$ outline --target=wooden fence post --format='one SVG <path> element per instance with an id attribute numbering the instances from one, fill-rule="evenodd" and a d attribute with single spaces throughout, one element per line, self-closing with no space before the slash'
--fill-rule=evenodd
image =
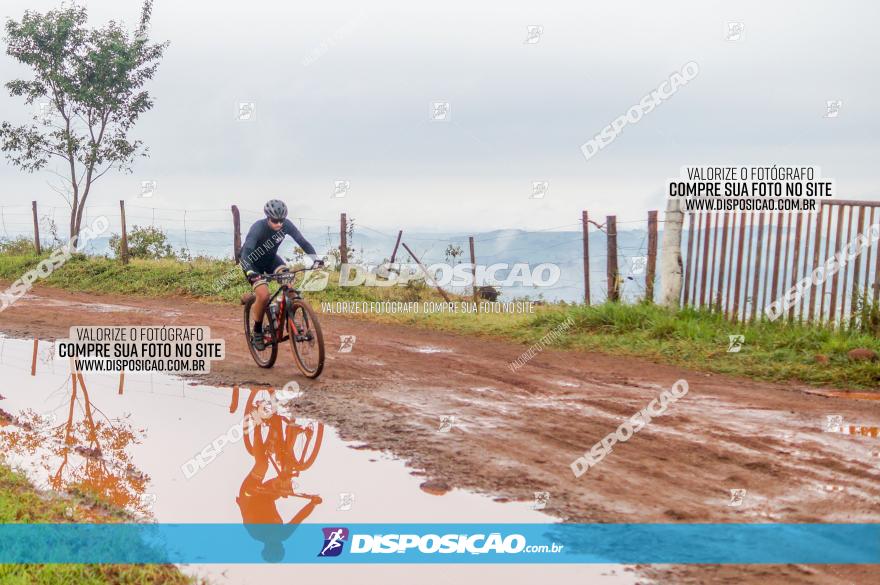
<path id="1" fill-rule="evenodd" d="M 658 233 L 658 213 L 656 210 L 648 211 L 648 238 L 647 261 L 645 281 L 645 299 L 652 304 L 654 300 L 654 284 L 656 271 Z"/>
<path id="2" fill-rule="evenodd" d="M 231 210 L 233 218 L 233 249 L 234 259 L 237 264 L 240 261 L 241 247 L 240 211 L 236 205 L 232 205 Z"/>
<path id="3" fill-rule="evenodd" d="M 732 311 L 733 322 L 736 322 L 739 318 L 740 297 L 742 281 L 743 253 L 744 249 L 745 227 L 746 217 L 745 212 L 740 212 L 740 222 L 738 239 L 737 244 L 737 259 L 736 264 L 734 297 Z"/>
<path id="4" fill-rule="evenodd" d="M 127 238 L 127 233 L 125 213 L 124 200 L 120 200 L 121 222 L 121 232 L 120 255 L 121 259 L 124 264 L 128 263 L 129 258 L 129 254 Z"/>
<path id="5" fill-rule="evenodd" d="M 794 245 L 792 267 L 792 273 L 790 279 L 790 288 L 794 287 L 798 280 L 800 258 L 801 234 L 803 222 L 803 214 L 799 213 L 798 212 L 796 220 L 796 231 Z M 795 305 L 792 305 L 789 310 L 788 318 L 789 324 L 793 321 L 795 309 Z"/>
<path id="6" fill-rule="evenodd" d="M 714 228 L 712 231 L 712 248 L 709 258 L 711 262 L 709 270 L 710 278 L 709 277 L 708 300 L 708 306 L 710 313 L 713 309 L 713 292 L 715 289 L 715 285 L 716 265 L 719 264 L 716 253 L 719 235 L 719 226 L 720 224 L 718 211 L 713 214 L 714 222 Z"/>
<path id="7" fill-rule="evenodd" d="M 347 237 L 347 218 L 346 213 L 341 213 L 340 220 L 340 261 L 343 265 L 348 262 Z"/>
<path id="8" fill-rule="evenodd" d="M 860 269 L 863 258 L 857 257 L 854 266 L 854 270 L 852 284 L 852 291 L 850 309 L 850 328 L 854 328 L 856 319 L 856 309 L 859 299 L 859 291 Z M 866 207 L 859 206 L 856 237 L 861 236 L 864 230 L 864 224 Z M 866 263 L 870 260 L 866 253 Z M 797 216 L 800 220 L 801 213 Z M 870 268 L 866 266 L 866 271 Z"/>
<path id="9" fill-rule="evenodd" d="M 751 320 L 754 321 L 758 318 L 757 308 L 760 303 L 763 316 L 763 304 L 759 298 L 761 292 L 760 285 L 762 258 L 766 253 L 763 246 L 764 224 L 765 215 L 761 210 L 758 217 L 758 224 L 754 272 L 754 280 L 752 292 L 752 299 Z M 764 287 L 767 286 L 765 281 Z"/>
<path id="10" fill-rule="evenodd" d="M 591 293 L 590 289 L 589 244 L 589 222 L 588 213 L 585 209 L 582 213 L 583 250 L 584 291 L 584 297 L 585 305 L 589 307 Z"/>
<path id="11" fill-rule="evenodd" d="M 724 310 L 722 306 L 722 300 L 726 300 L 724 297 L 725 286 L 726 282 L 725 278 L 731 278 L 725 272 L 725 262 L 728 256 L 728 236 L 730 220 L 729 214 L 725 213 L 723 215 L 722 240 L 720 254 L 720 260 L 718 264 L 718 285 L 717 292 L 714 297 L 714 310 L 721 312 Z M 719 227 L 716 224 L 716 229 Z"/>
<path id="12" fill-rule="evenodd" d="M 707 290 L 707 281 L 709 261 L 709 240 L 712 234 L 711 217 L 711 213 L 707 212 L 704 217 L 704 222 L 703 247 L 701 261 L 700 286 L 700 292 L 699 307 L 703 308 L 705 302 Z M 709 301 L 711 304 L 711 296 Z"/>
<path id="13" fill-rule="evenodd" d="M 473 236 L 469 236 L 470 259 L 472 266 L 472 274 L 473 282 L 472 280 L 473 296 L 474 302 L 478 304 L 478 292 L 476 280 L 476 271 L 475 248 L 474 240 Z"/>
<path id="14" fill-rule="evenodd" d="M 393 264 L 395 261 L 396 256 L 401 239 L 402 235 L 402 230 L 399 230 L 399 231 L 389 263 Z"/>
<path id="15" fill-rule="evenodd" d="M 823 212 L 825 207 L 820 201 L 819 210 L 816 219 L 816 223 L 813 240 L 812 270 L 814 271 L 819 267 L 821 239 L 821 231 L 823 216 Z M 807 322 L 811 325 L 814 319 L 816 303 L 816 295 L 819 288 L 818 284 L 813 283 L 810 289 L 810 300 L 809 304 Z"/>
<path id="16" fill-rule="evenodd" d="M 748 238 L 746 246 L 746 255 L 745 272 L 743 276 L 744 287 L 743 292 L 743 322 L 748 322 L 748 317 L 749 303 L 750 301 L 753 308 L 755 304 L 754 297 L 749 297 L 749 275 L 751 267 L 753 266 L 752 257 L 754 234 L 755 216 L 754 212 L 750 212 L 748 215 L 749 228 L 748 226 Z M 745 223 L 745 216 L 743 220 Z"/>
<path id="17" fill-rule="evenodd" d="M 691 274 L 694 260 L 693 254 L 694 240 L 694 232 L 698 223 L 693 212 L 687 213 L 688 221 L 688 238 L 686 264 L 684 279 L 684 286 L 682 298 L 682 306 L 685 307 L 690 303 Z M 667 222 L 669 215 L 667 212 Z"/>
<path id="18" fill-rule="evenodd" d="M 34 243 L 37 255 L 39 255 L 42 253 L 40 241 L 39 228 L 38 216 L 37 211 L 37 201 L 32 201 L 33 220 L 34 226 Z"/>
<path id="19" fill-rule="evenodd" d="M 831 228 L 833 213 L 833 208 L 829 205 L 825 233 L 825 256 L 830 257 L 829 253 L 831 244 Z M 819 321 L 822 322 L 824 320 L 825 310 L 826 284 L 829 279 L 827 277 L 822 280 L 822 287 L 821 294 L 819 298 Z M 820 204 L 824 207 L 825 203 Z"/>
<path id="20" fill-rule="evenodd" d="M 829 312 L 828 325 L 832 327 L 834 326 L 835 315 L 837 311 L 837 294 L 838 288 L 839 270 L 834 273 L 832 279 L 831 294 Z M 837 223 L 835 235 L 834 256 L 837 256 L 841 249 L 841 244 L 844 211 L 844 205 L 838 206 Z"/>
<path id="21" fill-rule="evenodd" d="M 777 226 L 774 250 L 772 285 L 770 293 L 770 302 L 772 303 L 776 301 L 778 293 L 779 274 L 779 270 L 781 259 L 781 253 L 780 249 L 782 245 L 783 221 L 783 212 L 777 212 Z"/>
<path id="22" fill-rule="evenodd" d="M 844 325 L 846 305 L 847 292 L 847 285 L 849 281 L 850 262 L 846 262 L 843 269 L 843 279 L 841 284 L 840 297 L 840 318 L 838 326 L 842 329 Z M 849 217 L 847 223 L 846 239 L 845 242 L 851 242 L 852 240 L 853 215 L 855 211 L 855 206 L 849 206 Z"/>
<path id="23" fill-rule="evenodd" d="M 616 221 L 616 216 L 607 216 L 606 221 L 607 247 L 607 262 L 608 300 L 614 302 L 619 301 L 619 276 L 617 258 L 617 244 Z"/>

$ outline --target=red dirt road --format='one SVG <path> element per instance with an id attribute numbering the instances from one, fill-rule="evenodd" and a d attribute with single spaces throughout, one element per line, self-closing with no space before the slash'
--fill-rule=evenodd
<path id="1" fill-rule="evenodd" d="M 282 385 L 293 378 L 304 390 L 300 411 L 337 427 L 344 438 L 361 441 L 390 452 L 437 481 L 507 499 L 531 499 L 537 490 L 552 494 L 546 511 L 569 522 L 880 522 L 880 438 L 824 432 L 827 415 L 841 415 L 848 425 L 880 426 L 880 401 L 826 397 L 804 386 L 772 384 L 701 373 L 642 360 L 546 349 L 515 374 L 506 366 L 527 348 L 521 345 L 323 315 L 321 319 L 329 351 L 325 371 L 317 382 L 298 376 L 286 346 L 273 370 L 261 370 L 251 361 L 241 333 L 241 307 L 179 300 L 86 295 L 39 287 L 0 316 L 0 332 L 14 337 L 65 338 L 70 325 L 153 324 L 208 325 L 214 338 L 226 339 L 227 359 L 214 363 L 208 381 L 222 385 Z M 641 567 L 642 574 L 656 576 L 660 582 L 865 583 L 880 580 L 880 568 L 827 566 Z M 690 392 L 579 479 L 573 476 L 570 463 L 679 379 L 687 380 Z M 352 353 L 339 353 L 339 335 L 356 335 Z M 740 506 L 730 506 L 730 489 L 747 490 Z M 450 432 L 438 432 L 441 416 L 456 417 Z"/>

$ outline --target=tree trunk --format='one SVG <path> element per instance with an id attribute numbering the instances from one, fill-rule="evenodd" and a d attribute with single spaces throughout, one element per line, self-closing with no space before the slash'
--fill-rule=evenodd
<path id="1" fill-rule="evenodd" d="M 84 212 L 85 204 L 85 198 L 83 198 L 80 203 L 80 204 L 76 219 L 75 232 L 77 237 L 76 244 L 76 249 L 80 251 L 82 243 L 80 240 L 80 236 L 82 228 L 82 220 Z"/>
<path id="2" fill-rule="evenodd" d="M 670 199 L 667 205 L 664 224 L 660 267 L 661 273 L 661 285 L 660 304 L 666 307 L 675 309 L 679 307 L 683 278 L 683 271 L 681 249 L 683 214 L 678 200 Z"/>
<path id="3" fill-rule="evenodd" d="M 75 238 L 78 234 L 78 230 L 76 222 L 76 218 L 79 205 L 78 189 L 75 181 L 72 181 L 72 186 L 73 194 L 71 204 L 71 208 L 69 226 L 69 240 L 72 245 L 72 249 L 76 250 L 76 240 Z"/>
<path id="4" fill-rule="evenodd" d="M 69 167 L 72 192 L 71 211 L 69 227 L 69 243 L 72 250 L 76 251 L 79 229 L 76 220 L 77 213 L 79 205 L 79 191 L 76 171 L 75 158 L 72 146 L 70 130 L 71 131 L 70 117 L 65 111 L 64 107 L 60 104 L 56 102 L 56 106 L 59 112 L 65 121 L 65 139 L 67 142 L 67 160 Z"/>
<path id="5" fill-rule="evenodd" d="M 79 251 L 81 248 L 81 243 L 79 240 L 79 236 L 81 232 L 82 226 L 81 226 L 87 199 L 91 185 L 91 169 L 87 172 L 85 188 L 80 198 L 78 208 L 75 212 L 74 232 L 76 236 L 76 243 L 74 249 Z"/>

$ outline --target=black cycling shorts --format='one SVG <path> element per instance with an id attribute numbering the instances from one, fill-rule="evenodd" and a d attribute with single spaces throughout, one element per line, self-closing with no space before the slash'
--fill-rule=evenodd
<path id="1" fill-rule="evenodd" d="M 260 276 L 260 274 L 267 273 L 275 273 L 281 268 L 286 266 L 287 264 L 280 256 L 276 255 L 269 261 L 265 263 L 255 264 L 250 268 L 258 274 L 248 275 L 245 271 L 245 275 L 248 281 L 255 287 L 266 283 L 266 280 Z"/>

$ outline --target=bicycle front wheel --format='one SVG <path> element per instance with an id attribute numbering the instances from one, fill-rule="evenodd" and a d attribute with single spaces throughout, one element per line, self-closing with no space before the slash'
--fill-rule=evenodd
<path id="1" fill-rule="evenodd" d="M 292 352 L 298 368 L 303 375 L 313 379 L 319 376 L 323 368 L 325 356 L 324 341 L 320 325 L 314 312 L 308 304 L 302 299 L 295 299 L 289 304 L 287 317 L 289 338 Z"/>

